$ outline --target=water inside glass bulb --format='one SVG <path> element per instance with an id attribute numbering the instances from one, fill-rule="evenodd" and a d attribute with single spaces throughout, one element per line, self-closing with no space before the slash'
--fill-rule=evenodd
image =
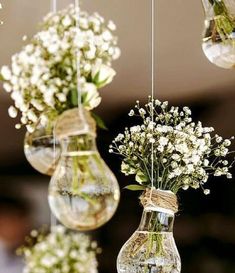
<path id="1" fill-rule="evenodd" d="M 224 0 L 220 1 L 216 0 L 202 0 L 205 12 L 205 17 L 203 34 L 202 43 L 202 48 L 205 55 L 209 61 L 219 67 L 227 69 L 234 68 L 235 66 L 235 0 Z"/>
<path id="2" fill-rule="evenodd" d="M 117 267 L 118 273 L 181 273 L 181 261 L 175 242 L 173 235 L 173 231 L 174 214 L 167 213 L 155 208 L 148 208 L 144 210 L 139 228 L 124 245 L 120 251 L 117 260 Z"/>
<path id="3" fill-rule="evenodd" d="M 35 129 L 32 133 L 27 132 L 25 136 L 24 143 L 24 152 L 27 160 L 31 165 L 35 169 L 39 172 L 43 174 L 49 175 L 51 176 L 53 174 L 60 156 L 60 147 L 57 140 L 53 136 L 54 120 L 47 122 L 51 124 L 43 124 L 39 121 Z"/>
<path id="4" fill-rule="evenodd" d="M 119 203 L 120 193 L 118 182 L 113 174 L 101 157 L 96 147 L 95 124 L 89 113 L 83 110 L 82 114 L 76 109 L 67 111 L 59 118 L 55 128 L 55 132 L 58 137 L 62 150 L 60 159 L 54 174 L 51 179 L 49 187 L 49 202 L 51 210 L 60 222 L 70 229 L 85 231 L 95 229 L 101 226 L 111 219 L 115 212 Z M 84 116 L 81 119 L 80 115 Z"/>

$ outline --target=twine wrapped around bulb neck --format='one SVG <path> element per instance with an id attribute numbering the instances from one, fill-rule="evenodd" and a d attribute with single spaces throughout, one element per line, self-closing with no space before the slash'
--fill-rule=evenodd
<path id="1" fill-rule="evenodd" d="M 96 137 L 96 124 L 95 120 L 91 116 L 90 112 L 81 107 L 82 108 L 77 108 L 71 109 L 66 111 L 59 117 L 55 126 L 55 135 L 58 139 L 59 140 L 72 136 L 84 134 L 88 134 L 88 133 Z"/>
<path id="2" fill-rule="evenodd" d="M 150 188 L 152 189 L 146 189 L 140 198 L 141 203 L 145 209 L 148 206 L 156 206 L 164 209 L 173 211 L 175 213 L 179 212 L 178 211 L 178 202 L 177 197 L 174 193 L 167 191 L 160 190 L 155 188 Z"/>

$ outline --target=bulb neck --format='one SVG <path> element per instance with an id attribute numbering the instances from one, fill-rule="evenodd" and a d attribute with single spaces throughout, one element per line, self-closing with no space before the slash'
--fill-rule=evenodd
<path id="1" fill-rule="evenodd" d="M 172 212 L 159 207 L 146 207 L 143 212 L 141 221 L 138 229 L 139 231 L 152 232 L 173 232 L 174 218 L 174 213 Z"/>
<path id="2" fill-rule="evenodd" d="M 76 155 L 77 153 L 82 154 L 96 152 L 97 148 L 96 147 L 96 143 L 95 138 L 93 135 L 89 134 L 80 134 L 82 135 L 70 136 L 61 140 L 62 156 L 72 155 Z"/>

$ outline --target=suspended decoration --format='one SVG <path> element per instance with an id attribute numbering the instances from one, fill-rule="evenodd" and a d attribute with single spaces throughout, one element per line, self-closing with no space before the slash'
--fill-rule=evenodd
<path id="1" fill-rule="evenodd" d="M 227 69 L 234 68 L 235 66 L 235 4 L 235 0 L 202 0 L 203 5 L 205 12 L 205 19 L 203 35 L 202 46 L 203 51 L 209 61 L 219 67 Z"/>
<path id="2" fill-rule="evenodd" d="M 60 226 L 54 226 L 48 235 L 44 230 L 40 231 L 34 230 L 31 232 L 31 236 L 27 236 L 27 244 L 19 249 L 17 253 L 24 257 L 25 265 L 22 273 L 48 272 L 61 273 L 66 272 L 89 273 L 97 273 L 98 271 L 97 255 L 100 251 L 96 242 L 91 240 L 87 235 L 66 230 L 64 227 L 59 225 Z"/>
<path id="3" fill-rule="evenodd" d="M 190 108 L 186 107 L 182 109 L 168 106 L 168 102 L 161 102 L 150 97 L 149 101 L 143 109 L 139 103 L 130 111 L 129 115 L 140 117 L 140 124 L 126 129 L 124 133 L 117 136 L 110 147 L 110 152 L 121 155 L 123 159 L 120 170 L 126 175 L 135 175 L 136 184 L 127 186 L 130 190 L 142 190 L 141 201 L 144 208 L 142 219 L 138 229 L 125 244 L 118 255 L 117 266 L 119 273 L 159 272 L 164 273 L 179 273 L 181 269 L 180 258 L 174 241 L 173 232 L 174 215 L 178 210 L 177 199 L 176 195 L 180 189 L 202 188 L 205 194 L 211 193 L 205 186 L 209 176 L 224 176 L 230 179 L 233 175 L 229 172 L 235 162 L 225 158 L 230 154 L 229 147 L 234 137 L 225 140 L 219 135 L 212 136 L 213 127 L 202 127 L 201 122 L 196 123 L 192 121 Z"/>
<path id="4" fill-rule="evenodd" d="M 60 159 L 49 186 L 49 203 L 52 211 L 61 223 L 63 223 L 66 227 L 77 230 L 93 230 L 108 222 L 115 212 L 118 206 L 120 193 L 118 184 L 116 178 L 101 157 L 96 147 L 96 124 L 89 112 L 82 108 L 65 111 L 58 120 L 55 127 L 55 137 L 59 140 L 62 150 Z"/>
<path id="5" fill-rule="evenodd" d="M 65 111 L 78 106 L 77 83 L 77 71 L 76 54 L 77 48 L 81 52 L 79 70 L 80 72 L 79 83 L 81 87 L 81 102 L 84 108 L 90 111 L 97 107 L 101 101 L 101 97 L 98 90 L 111 82 L 116 73 L 112 67 L 112 61 L 117 59 L 120 54 L 120 50 L 117 46 L 117 39 L 113 34 L 116 28 L 115 24 L 111 21 L 105 22 L 104 18 L 97 13 L 90 15 L 83 11 L 79 11 L 79 28 L 77 27 L 76 18 L 76 13 L 74 5 L 70 5 L 69 7 L 61 11 L 50 13 L 45 17 L 40 30 L 24 47 L 21 51 L 13 56 L 11 67 L 3 66 L 0 75 L 3 81 L 3 87 L 9 93 L 15 104 L 9 108 L 9 115 L 13 118 L 20 116 L 20 123 L 16 124 L 16 129 L 26 125 L 27 131 L 25 142 L 25 153 L 27 158 L 34 168 L 40 172 L 51 175 L 53 163 L 51 160 L 52 151 L 50 148 L 53 141 L 53 126 L 51 126 L 57 117 Z M 43 151 L 43 145 L 45 145 L 45 151 Z M 34 163 L 38 161 L 40 164 Z"/>

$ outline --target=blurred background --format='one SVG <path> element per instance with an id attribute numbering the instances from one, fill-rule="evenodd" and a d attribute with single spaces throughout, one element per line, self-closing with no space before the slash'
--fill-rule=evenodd
<path id="1" fill-rule="evenodd" d="M 208 62 L 201 49 L 201 36 L 204 16 L 200 0 L 177 1 L 156 1 L 156 97 L 161 100 L 168 100 L 171 105 L 187 105 L 192 108 L 195 120 L 200 120 L 206 125 L 213 126 L 220 135 L 227 137 L 235 133 L 235 71 L 219 69 Z M 133 121 L 127 115 L 129 109 L 134 105 L 136 98 L 145 103 L 150 92 L 151 83 L 150 66 L 150 1 L 136 0 L 124 0 L 100 1 L 82 0 L 82 8 L 90 12 L 97 11 L 107 19 L 112 19 L 118 26 L 117 34 L 122 52 L 121 58 L 113 64 L 118 73 L 113 83 L 101 91 L 103 101 L 97 111 L 105 121 L 109 130 L 99 132 L 98 145 L 101 154 L 118 178 L 121 188 L 134 181 L 131 177 L 127 178 L 120 173 L 120 158 L 108 154 L 108 147 L 114 137 L 128 125 L 132 125 Z M 15 121 L 8 117 L 7 110 L 11 103 L 8 94 L 1 90 L 0 95 L 0 233 L 0 273 L 22 273 L 22 260 L 15 255 L 15 249 L 23 243 L 25 235 L 33 228 L 50 222 L 50 214 L 47 202 L 47 189 L 50 178 L 39 174 L 31 168 L 24 157 L 23 148 L 24 130 L 17 131 L 14 127 Z M 205 197 L 201 191 L 188 191 L 179 193 L 180 207 L 175 224 L 175 237 L 182 259 L 183 266 L 182 273 L 235 273 L 235 188 L 234 179 L 228 182 L 214 177 L 210 183 L 211 195 Z M 10 63 L 11 55 L 21 49 L 23 35 L 30 37 L 37 31 L 38 24 L 50 8 L 50 0 L 33 1 L 25 0 L 1 0 L 4 9 L 0 11 L 0 17 L 5 23 L 0 28 L 0 66 Z M 137 193 L 122 190 L 121 202 L 116 214 L 110 222 L 93 234 L 103 248 L 103 253 L 99 256 L 101 273 L 116 272 L 116 257 L 121 247 L 138 226 L 142 212 Z M 72 2 L 67 0 L 58 0 L 60 8 Z"/>

